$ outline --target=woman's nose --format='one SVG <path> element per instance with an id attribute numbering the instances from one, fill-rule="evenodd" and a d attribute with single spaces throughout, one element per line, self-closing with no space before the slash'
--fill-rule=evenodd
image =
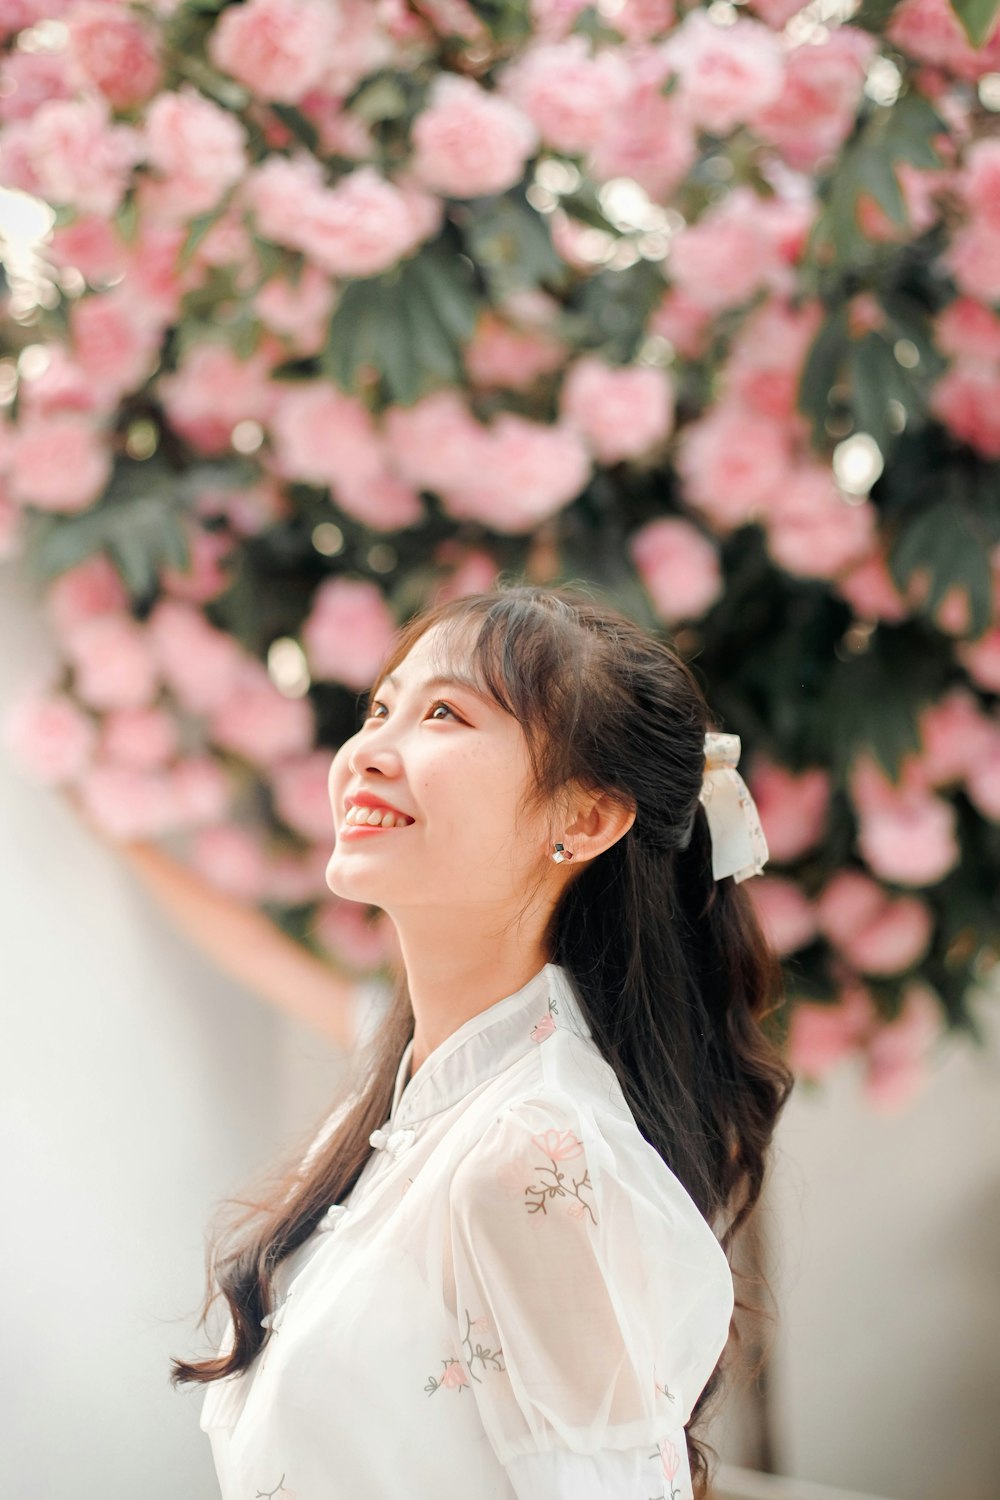
<path id="1" fill-rule="evenodd" d="M 388 775 L 398 774 L 399 764 L 398 752 L 387 741 L 369 733 L 360 734 L 351 749 L 348 759 L 348 767 L 353 776 L 360 778 L 369 773 Z"/>

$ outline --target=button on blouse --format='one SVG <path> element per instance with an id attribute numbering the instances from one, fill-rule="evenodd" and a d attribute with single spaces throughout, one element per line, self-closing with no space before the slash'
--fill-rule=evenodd
<path id="1" fill-rule="evenodd" d="M 270 1338 L 246 1372 L 208 1386 L 200 1420 L 211 1441 L 223 1500 L 261 1493 L 293 1500 L 394 1500 L 401 1493 L 457 1500 L 693 1500 L 684 1426 L 725 1345 L 734 1304 L 733 1280 L 723 1249 L 679 1180 L 639 1132 L 614 1073 L 593 1041 L 567 973 L 548 963 L 526 985 L 458 1028 L 409 1078 L 412 1040 L 399 1063 L 389 1117 L 370 1137 L 373 1150 L 346 1202 L 330 1206 L 306 1243 L 277 1268 Z M 326 1123 L 306 1157 L 305 1166 L 351 1105 L 349 1100 Z M 232 1346 L 231 1321 L 221 1344 Z"/>

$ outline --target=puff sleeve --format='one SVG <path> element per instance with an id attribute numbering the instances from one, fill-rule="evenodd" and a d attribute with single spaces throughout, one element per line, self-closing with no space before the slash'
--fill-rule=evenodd
<path id="1" fill-rule="evenodd" d="M 731 1271 L 722 1248 L 683 1186 L 638 1130 L 630 1113 L 555 1092 L 508 1105 L 460 1162 L 452 1177 L 449 1216 L 458 1338 L 463 1368 L 489 1440 L 519 1500 L 685 1500 L 692 1494 L 683 1427 L 726 1342 L 734 1303 Z"/>

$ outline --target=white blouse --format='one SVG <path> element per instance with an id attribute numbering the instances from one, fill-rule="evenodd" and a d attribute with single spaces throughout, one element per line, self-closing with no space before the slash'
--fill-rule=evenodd
<path id="1" fill-rule="evenodd" d="M 526 985 L 461 1025 L 408 1078 L 413 1042 L 400 1060 L 389 1119 L 370 1138 L 375 1149 L 345 1203 L 331 1207 L 310 1238 L 277 1267 L 269 1339 L 247 1370 L 208 1386 L 199 1425 L 209 1435 L 224 1500 L 394 1500 L 401 1495 L 452 1500 L 692 1500 L 684 1426 L 726 1343 L 734 1304 L 733 1278 L 721 1245 L 682 1184 L 638 1130 L 613 1070 L 594 1043 L 565 970 L 548 963 Z M 327 1122 L 305 1157 L 308 1163 L 354 1101 L 348 1101 Z M 232 1348 L 231 1319 L 220 1347 Z"/>

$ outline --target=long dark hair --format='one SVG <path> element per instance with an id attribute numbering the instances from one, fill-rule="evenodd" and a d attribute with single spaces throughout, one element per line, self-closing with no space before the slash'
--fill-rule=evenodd
<path id="1" fill-rule="evenodd" d="M 523 726 L 534 776 L 533 794 L 543 806 L 571 782 L 605 791 L 637 813 L 631 828 L 615 844 L 574 872 L 553 913 L 548 936 L 551 960 L 566 969 L 602 1055 L 614 1069 L 640 1131 L 674 1172 L 717 1235 L 734 1271 L 733 1249 L 761 1194 L 772 1134 L 795 1079 L 763 1022 L 781 1008 L 782 970 L 742 885 L 712 876 L 710 835 L 701 802 L 705 733 L 714 727 L 696 676 L 673 648 L 579 585 L 547 588 L 503 581 L 494 590 L 432 606 L 403 626 L 378 679 L 396 668 L 422 633 L 435 626 L 470 660 L 495 700 Z M 235 1242 L 225 1255 L 209 1247 L 209 1288 L 198 1326 L 204 1326 L 218 1287 L 228 1303 L 233 1325 L 232 1350 L 197 1362 L 174 1360 L 171 1381 L 207 1383 L 247 1368 L 268 1337 L 259 1320 L 272 1310 L 272 1272 L 311 1234 L 325 1210 L 348 1195 L 372 1151 L 368 1135 L 387 1118 L 398 1064 L 415 1025 L 403 975 L 376 1036 L 353 1058 L 336 1102 L 343 1117 L 304 1166 L 298 1145 L 294 1163 L 262 1188 L 230 1230 Z M 741 1340 L 734 1321 L 730 1338 L 688 1421 L 687 1442 L 696 1495 L 703 1494 L 709 1476 L 706 1448 L 692 1435 Z M 737 1296 L 736 1307 L 760 1313 Z"/>

